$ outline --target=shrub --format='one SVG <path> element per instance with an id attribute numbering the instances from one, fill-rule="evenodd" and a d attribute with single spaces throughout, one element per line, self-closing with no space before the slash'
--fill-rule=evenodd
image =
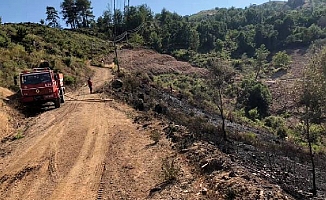
<path id="1" fill-rule="evenodd" d="M 164 180 L 164 181 L 171 182 L 176 181 L 180 173 L 181 168 L 175 163 L 175 159 L 173 158 L 165 158 L 167 159 L 163 159 L 162 164 L 162 173 Z"/>
<path id="2" fill-rule="evenodd" d="M 287 136 L 287 130 L 283 125 L 281 128 L 280 126 L 277 130 L 277 136 L 282 139 L 286 138 Z"/>
<path id="3" fill-rule="evenodd" d="M 74 77 L 69 75 L 65 75 L 64 80 L 65 85 L 68 85 L 66 86 L 70 85 L 74 85 L 76 82 L 76 78 Z"/>
<path id="4" fill-rule="evenodd" d="M 154 130 L 152 131 L 151 132 L 150 137 L 154 142 L 154 144 L 156 144 L 160 141 L 161 137 L 161 135 L 159 131 L 158 130 Z"/>
<path id="5" fill-rule="evenodd" d="M 20 129 L 14 137 L 14 140 L 16 140 L 24 138 L 23 131 L 21 130 Z"/>
<path id="6" fill-rule="evenodd" d="M 184 49 L 179 49 L 181 50 L 176 50 L 173 52 L 172 53 L 173 56 L 177 59 L 183 61 L 189 61 L 193 55 L 195 53 L 193 53 L 188 50 Z"/>
<path id="7" fill-rule="evenodd" d="M 271 94 L 267 86 L 263 84 L 252 79 L 247 79 L 242 82 L 241 87 L 241 94 L 238 96 L 237 101 L 238 104 L 244 107 L 247 115 L 250 110 L 256 108 L 258 112 L 260 117 L 263 118 L 268 115 L 269 105 L 271 104 L 272 98 Z"/>
<path id="8" fill-rule="evenodd" d="M 266 117 L 264 120 L 264 125 L 270 127 L 274 129 L 278 129 L 276 128 L 280 127 L 284 126 L 285 122 L 283 118 L 275 116 L 268 116 L 270 117 Z"/>
<path id="9" fill-rule="evenodd" d="M 248 116 L 251 120 L 256 121 L 258 118 L 259 120 L 259 114 L 257 108 L 255 108 L 248 111 Z"/>
<path id="10" fill-rule="evenodd" d="M 142 36 L 138 34 L 133 34 L 130 39 L 129 41 L 132 43 L 142 45 L 144 44 L 144 40 Z"/>
<path id="11" fill-rule="evenodd" d="M 69 67 L 72 65 L 73 61 L 72 57 L 65 57 L 63 60 L 64 64 Z"/>
<path id="12" fill-rule="evenodd" d="M 313 124 L 310 127 L 310 134 L 311 138 L 310 136 L 311 141 L 315 144 L 319 144 L 321 141 L 321 135 L 325 132 L 324 128 L 321 125 Z"/>

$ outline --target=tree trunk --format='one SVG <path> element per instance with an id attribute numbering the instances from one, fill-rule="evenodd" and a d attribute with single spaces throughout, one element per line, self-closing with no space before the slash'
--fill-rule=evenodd
<path id="1" fill-rule="evenodd" d="M 227 138 L 225 126 L 225 120 L 224 109 L 223 104 L 222 93 L 221 89 L 218 90 L 219 96 L 219 103 L 218 107 L 221 115 L 222 123 L 222 130 L 223 138 L 226 142 Z"/>
<path id="2" fill-rule="evenodd" d="M 257 80 L 261 69 L 261 68 L 260 64 L 257 70 L 256 77 L 255 75 L 255 80 Z"/>
<path id="3" fill-rule="evenodd" d="M 314 155 L 312 147 L 312 143 L 310 133 L 310 125 L 308 116 L 309 110 L 308 106 L 306 106 L 306 113 L 307 117 L 306 118 L 306 128 L 307 138 L 309 149 L 309 154 L 312 167 L 312 181 L 313 183 L 312 188 L 312 192 L 315 197 L 317 195 L 316 178 L 316 172 L 314 159 Z"/>
<path id="4" fill-rule="evenodd" d="M 317 194 L 316 179 L 316 172 L 314 158 L 314 153 L 313 153 L 311 141 L 309 141 L 309 146 L 310 156 L 312 167 L 312 179 L 313 185 L 312 192 L 315 197 Z"/>

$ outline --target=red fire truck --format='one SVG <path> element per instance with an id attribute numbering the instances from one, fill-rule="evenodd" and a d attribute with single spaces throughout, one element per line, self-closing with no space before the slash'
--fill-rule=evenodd
<path id="1" fill-rule="evenodd" d="M 62 102 L 63 104 L 65 100 L 64 98 L 65 90 L 63 82 L 63 73 L 56 73 L 49 68 L 34 68 L 33 70 L 27 71 L 20 73 L 20 83 L 21 99 L 21 103 L 25 106 L 36 105 L 40 105 L 44 104 L 48 102 L 53 102 L 55 107 L 55 108 L 59 108 Z"/>

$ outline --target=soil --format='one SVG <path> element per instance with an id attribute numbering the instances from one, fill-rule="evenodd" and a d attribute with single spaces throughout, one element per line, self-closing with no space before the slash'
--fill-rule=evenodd
<path id="1" fill-rule="evenodd" d="M 152 142 L 149 137 L 149 130 L 141 129 L 138 124 L 133 123 L 132 116 L 138 114 L 129 107 L 109 99 L 102 100 L 100 93 L 89 94 L 87 86 L 76 91 L 67 95 L 66 103 L 59 109 L 50 109 L 35 116 L 27 118 L 23 130 L 23 138 L 14 139 L 14 132 L 11 137 L 2 134 L 0 148 L 5 152 L 1 154 L 0 167 L 0 199 L 138 199 L 143 199 L 148 196 L 151 188 L 161 181 L 160 172 L 161 159 L 171 155 L 168 141 L 162 140 L 159 145 L 149 146 Z M 93 68 L 95 74 L 93 81 L 96 91 L 113 77 L 108 68 Z"/>
<path id="2" fill-rule="evenodd" d="M 67 94 L 66 102 L 58 109 L 46 108 L 39 113 L 26 118 L 18 127 L 12 126 L 14 130 L 1 135 L 0 152 L 0 199 L 131 199 L 260 199 L 294 199 L 277 184 L 250 169 L 248 163 L 243 162 L 234 155 L 222 152 L 215 145 L 208 141 L 197 141 L 192 143 L 183 151 L 177 150 L 178 141 L 173 141 L 173 137 L 166 132 L 171 125 L 182 138 L 192 138 L 191 132 L 184 127 L 173 123 L 163 116 L 147 112 L 137 111 L 128 105 L 102 93 L 113 78 L 111 71 L 108 67 L 90 67 L 95 73 L 93 79 L 94 93 L 90 95 L 86 85 L 76 91 Z M 178 73 L 196 73 L 203 75 L 208 72 L 204 69 L 194 68 L 183 62 L 179 62 L 169 56 L 157 54 L 150 50 L 123 50 L 120 54 L 124 61 L 120 63 L 124 69 L 137 71 L 141 69 L 157 74 L 174 71 Z M 156 144 L 151 138 L 154 132 L 161 136 Z M 165 169 L 169 175 L 175 174 L 176 178 L 169 179 L 162 173 Z M 111 57 L 107 57 L 106 62 L 110 64 Z M 17 137 L 17 130 L 21 131 L 20 137 Z"/>
<path id="3" fill-rule="evenodd" d="M 183 74 L 187 75 L 192 74 L 192 75 L 196 74 L 199 76 L 204 76 L 208 74 L 208 70 L 203 68 L 197 68 L 192 66 L 186 62 L 178 61 L 173 57 L 169 55 L 163 54 L 159 54 L 153 50 L 147 49 L 138 49 L 132 50 L 128 49 L 124 49 L 119 51 L 118 55 L 119 57 L 119 63 L 122 68 L 126 70 L 136 72 L 138 71 L 151 73 L 155 75 L 168 73 Z M 104 59 L 106 63 L 112 63 L 114 56 L 115 55 L 111 55 Z"/>

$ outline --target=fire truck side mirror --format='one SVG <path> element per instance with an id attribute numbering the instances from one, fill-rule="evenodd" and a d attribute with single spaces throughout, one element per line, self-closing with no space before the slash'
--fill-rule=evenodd
<path id="1" fill-rule="evenodd" d="M 54 74 L 54 79 L 57 80 L 59 79 L 58 74 Z"/>
<path id="2" fill-rule="evenodd" d="M 19 78 L 16 76 L 14 76 L 14 85 L 18 86 L 16 85 L 18 85 L 17 79 Z"/>

